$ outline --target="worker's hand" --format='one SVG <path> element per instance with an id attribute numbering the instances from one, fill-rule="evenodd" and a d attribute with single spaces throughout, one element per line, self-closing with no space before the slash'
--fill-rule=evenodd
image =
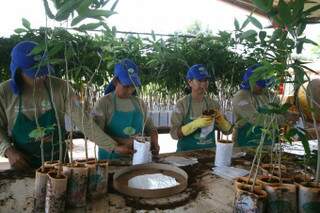
<path id="1" fill-rule="evenodd" d="M 215 124 L 218 128 L 220 130 L 223 132 L 230 132 L 232 127 L 231 123 L 227 120 L 225 118 L 223 114 L 219 111 L 215 109 L 214 110 L 214 115 L 213 115 L 215 120 Z"/>
<path id="2" fill-rule="evenodd" d="M 202 128 L 211 125 L 213 121 L 213 117 L 211 116 L 202 116 L 185 125 L 181 127 L 181 131 L 184 136 L 190 135 L 192 133 L 198 129 L 198 128 Z"/>
<path id="3" fill-rule="evenodd" d="M 8 147 L 5 152 L 5 156 L 7 156 L 7 157 L 12 168 L 13 168 L 20 171 L 29 171 L 32 169 L 29 164 L 28 162 L 28 158 L 22 153 L 17 150 L 13 147 Z"/>
<path id="4" fill-rule="evenodd" d="M 134 150 L 133 150 L 132 146 L 122 145 L 118 145 L 120 146 L 115 147 L 114 151 L 119 154 L 130 155 L 131 155 L 136 151 Z"/>
<path id="5" fill-rule="evenodd" d="M 125 138 L 113 137 L 114 141 L 115 139 L 119 145 L 125 145 L 131 147 L 133 146 L 133 139 L 132 137 L 128 138 Z"/>

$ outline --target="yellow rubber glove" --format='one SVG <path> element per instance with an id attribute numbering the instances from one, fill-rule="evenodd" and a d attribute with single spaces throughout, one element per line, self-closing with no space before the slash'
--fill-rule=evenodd
<path id="1" fill-rule="evenodd" d="M 215 125 L 219 128 L 218 129 L 225 133 L 230 132 L 232 128 L 232 127 L 231 123 L 227 120 L 225 118 L 221 112 L 217 110 L 214 110 L 215 114 L 214 112 Z"/>
<path id="2" fill-rule="evenodd" d="M 202 116 L 185 125 L 181 127 L 181 131 L 184 136 L 185 136 L 189 135 L 195 131 L 199 128 L 205 127 L 211 125 L 213 121 L 213 117 L 211 116 Z"/>

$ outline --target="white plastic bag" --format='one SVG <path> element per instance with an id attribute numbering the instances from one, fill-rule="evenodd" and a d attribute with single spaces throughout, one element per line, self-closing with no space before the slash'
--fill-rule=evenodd
<path id="1" fill-rule="evenodd" d="M 136 150 L 136 151 L 133 156 L 132 165 L 148 163 L 152 162 L 152 154 L 150 150 L 151 145 L 150 142 L 140 142 L 136 140 L 134 140 L 134 150 Z"/>
<path id="2" fill-rule="evenodd" d="M 215 166 L 219 167 L 224 166 L 230 166 L 231 164 L 231 160 L 233 148 L 233 144 L 232 142 L 228 143 L 224 142 L 225 143 L 217 141 L 216 144 L 215 162 Z"/>

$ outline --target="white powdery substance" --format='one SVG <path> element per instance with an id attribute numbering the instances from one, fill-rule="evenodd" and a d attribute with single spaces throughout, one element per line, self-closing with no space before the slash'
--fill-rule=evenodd
<path id="1" fill-rule="evenodd" d="M 128 181 L 128 186 L 132 188 L 143 189 L 160 189 L 172 187 L 180 184 L 175 180 L 175 178 L 161 174 L 162 173 L 157 173 L 155 174 L 148 174 L 136 176 L 132 178 Z"/>

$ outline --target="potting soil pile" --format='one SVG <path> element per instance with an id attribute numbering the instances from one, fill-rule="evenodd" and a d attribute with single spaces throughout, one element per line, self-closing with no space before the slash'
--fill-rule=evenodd
<path id="1" fill-rule="evenodd" d="M 154 174 L 148 174 L 136 176 L 132 178 L 128 181 L 128 186 L 132 188 L 145 189 L 160 189 L 172 187 L 179 185 L 175 178 L 158 173 Z"/>

